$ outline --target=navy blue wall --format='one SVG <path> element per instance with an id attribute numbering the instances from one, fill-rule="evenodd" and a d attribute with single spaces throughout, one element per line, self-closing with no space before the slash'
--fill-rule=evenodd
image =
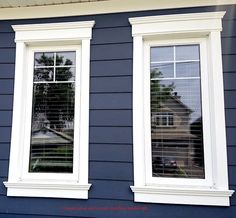
<path id="1" fill-rule="evenodd" d="M 236 189 L 236 60 L 236 6 L 226 6 L 222 7 L 211 7 L 139 12 L 63 18 L 0 21 L 0 217 L 15 218 L 32 217 L 36 218 L 77 217 L 98 217 L 102 218 L 119 217 L 178 218 L 227 218 L 236 218 L 236 195 L 231 197 L 231 207 L 215 207 L 133 203 L 133 194 L 129 187 L 133 182 L 132 137 L 132 43 L 131 28 L 128 21 L 129 17 L 152 15 L 201 12 L 223 10 L 227 11 L 223 21 L 223 27 L 222 38 L 225 92 L 225 104 L 229 173 L 230 189 Z M 14 66 L 15 54 L 14 33 L 10 25 L 17 24 L 76 21 L 83 20 L 95 20 L 96 24 L 93 30 L 93 36 L 91 50 L 90 111 L 90 137 L 89 180 L 92 185 L 88 200 L 55 199 L 51 198 L 37 198 L 7 197 L 5 188 L 1 182 L 7 180 L 9 158 L 14 82 Z"/>

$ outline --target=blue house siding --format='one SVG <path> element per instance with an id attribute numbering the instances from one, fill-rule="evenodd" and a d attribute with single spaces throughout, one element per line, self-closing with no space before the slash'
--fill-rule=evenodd
<path id="1" fill-rule="evenodd" d="M 134 203 L 133 194 L 129 187 L 133 185 L 132 122 L 132 43 L 131 28 L 127 18 L 131 17 L 183 13 L 205 12 L 219 10 L 227 10 L 223 22 L 222 43 L 224 78 L 226 122 L 230 189 L 236 189 L 236 88 L 236 6 L 223 6 L 221 7 L 205 7 L 182 9 L 159 10 L 89 16 L 42 19 L 0 21 L 0 217 L 9 218 L 21 218 L 25 217 L 34 218 L 78 217 L 89 218 L 131 217 L 140 218 L 144 217 L 153 218 L 197 218 L 201 217 L 206 218 L 236 218 L 236 198 L 234 194 L 231 200 L 231 207 L 186 206 L 179 205 Z M 10 25 L 16 24 L 79 21 L 83 20 L 95 20 L 96 24 L 93 30 L 93 37 L 91 43 L 91 65 L 90 88 L 90 110 L 89 181 L 92 185 L 88 200 L 80 200 L 45 198 L 7 197 L 5 188 L 2 182 L 7 180 L 10 143 L 14 81 L 14 68 L 15 52 L 14 33 Z"/>

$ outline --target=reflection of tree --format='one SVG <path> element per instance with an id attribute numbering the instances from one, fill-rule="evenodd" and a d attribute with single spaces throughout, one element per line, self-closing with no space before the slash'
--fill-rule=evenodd
<path id="1" fill-rule="evenodd" d="M 64 83 L 57 82 L 53 83 L 40 83 L 34 84 L 34 94 L 33 111 L 33 119 L 37 121 L 43 112 L 44 116 L 44 122 L 48 122 L 50 128 L 57 129 L 63 128 L 67 120 L 68 121 L 72 121 L 74 117 L 74 83 Z M 56 69 L 56 77 L 60 81 L 68 81 L 73 76 L 70 67 L 61 67 Z M 47 56 L 42 54 L 40 58 L 35 61 L 40 65 L 49 66 L 54 64 L 54 60 L 52 56 Z M 62 65 L 72 65 L 71 60 L 67 59 L 64 62 L 64 56 L 60 56 L 56 55 L 56 62 L 57 66 Z"/>
<path id="2" fill-rule="evenodd" d="M 54 64 L 54 57 L 52 56 L 45 55 L 45 53 L 43 53 L 40 57 L 39 59 L 35 59 L 35 61 L 36 61 L 38 65 L 49 66 L 53 66 Z"/>
<path id="3" fill-rule="evenodd" d="M 152 112 L 158 112 L 160 109 L 160 103 L 167 100 L 172 94 L 174 89 L 175 89 L 174 84 L 174 83 L 169 84 L 171 85 L 160 84 L 160 80 L 151 80 L 151 98 Z M 151 79 L 158 78 L 162 78 L 162 73 L 157 69 L 152 69 L 151 72 Z"/>

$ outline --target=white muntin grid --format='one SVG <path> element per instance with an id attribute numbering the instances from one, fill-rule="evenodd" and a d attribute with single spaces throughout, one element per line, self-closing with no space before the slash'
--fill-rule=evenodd
<path id="1" fill-rule="evenodd" d="M 39 53 L 43 53 L 45 54 L 49 53 L 53 53 L 54 62 L 53 65 L 43 66 L 36 66 L 34 63 L 34 70 L 39 69 L 53 69 L 53 80 L 51 81 L 33 81 L 34 84 L 46 84 L 67 83 L 75 83 L 75 75 L 71 78 L 73 78 L 73 80 L 63 81 L 56 80 L 56 69 L 61 68 L 66 68 L 70 69 L 71 67 L 76 73 L 76 65 L 56 65 L 56 62 L 57 54 L 61 52 L 56 52 L 46 51 L 44 52 L 35 52 L 35 54 Z M 76 56 L 76 52 L 74 51 L 63 51 L 63 53 L 70 52 L 70 53 L 73 52 Z M 35 61 L 35 56 L 34 59 Z"/>

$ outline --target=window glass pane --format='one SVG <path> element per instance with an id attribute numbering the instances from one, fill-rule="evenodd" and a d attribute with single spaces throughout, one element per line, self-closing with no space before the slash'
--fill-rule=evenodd
<path id="1" fill-rule="evenodd" d="M 75 65 L 75 52 L 57 52 L 56 55 L 56 63 L 57 67 L 59 65 Z"/>
<path id="2" fill-rule="evenodd" d="M 73 67 L 59 67 L 61 68 L 56 68 L 56 80 L 59 81 L 75 81 L 75 68 Z"/>
<path id="3" fill-rule="evenodd" d="M 173 118 L 173 114 L 172 114 L 168 116 L 168 122 L 169 126 L 173 126 L 174 124 Z"/>
<path id="4" fill-rule="evenodd" d="M 183 45 L 179 46 L 176 46 L 176 61 L 185 60 L 199 60 L 199 45 L 186 45 L 182 46 Z"/>
<path id="5" fill-rule="evenodd" d="M 168 61 L 172 61 L 174 60 L 174 56 L 173 56 L 174 54 L 172 45 L 171 47 L 167 47 L 167 46 L 165 47 L 152 47 L 151 50 L 151 62 L 155 62 Z"/>
<path id="6" fill-rule="evenodd" d="M 57 68 L 54 66 L 56 70 L 56 79 L 61 81 L 55 81 L 50 77 L 50 82 L 44 82 L 48 80 L 36 79 L 33 85 L 33 100 L 32 115 L 31 138 L 30 161 L 29 168 L 29 172 L 56 173 L 73 173 L 73 153 L 74 131 L 74 108 L 75 86 L 74 80 L 70 82 L 70 78 L 74 78 L 74 68 L 70 70 L 70 67 Z M 46 73 L 52 68 L 36 68 L 35 71 L 43 72 L 41 77 L 46 77 Z"/>
<path id="7" fill-rule="evenodd" d="M 176 77 L 199 77 L 200 75 L 200 63 L 198 62 L 183 62 L 181 63 L 176 63 Z"/>
<path id="8" fill-rule="evenodd" d="M 54 53 L 52 52 L 37 52 L 36 54 L 35 52 L 35 57 L 34 62 L 35 66 L 53 66 L 54 64 Z"/>
<path id="9" fill-rule="evenodd" d="M 40 81 L 51 81 L 53 80 L 54 68 L 36 68 L 34 71 L 34 80 L 35 82 Z"/>
<path id="10" fill-rule="evenodd" d="M 174 77 L 174 64 L 172 63 L 163 63 L 159 64 L 152 64 L 151 67 L 151 78 L 169 78 Z"/>
<path id="11" fill-rule="evenodd" d="M 152 169 L 153 177 L 166 177 L 189 178 L 205 178 L 204 165 L 203 137 L 202 124 L 201 97 L 200 82 L 200 78 L 195 78 L 191 79 L 173 79 L 151 80 L 151 131 L 152 153 Z"/>

